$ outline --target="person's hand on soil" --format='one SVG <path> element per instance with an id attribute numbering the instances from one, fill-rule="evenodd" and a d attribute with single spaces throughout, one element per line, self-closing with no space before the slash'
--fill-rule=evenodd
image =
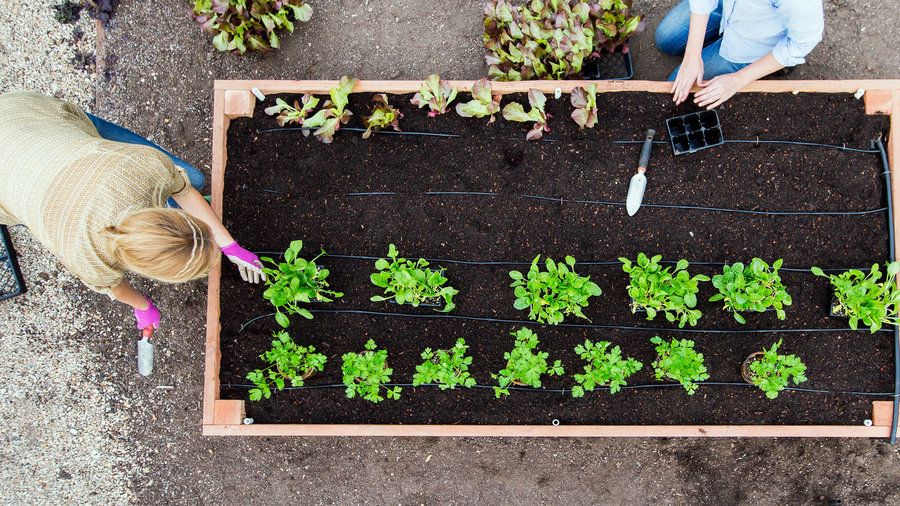
<path id="1" fill-rule="evenodd" d="M 712 109 L 720 105 L 729 99 L 745 85 L 736 73 L 718 75 L 707 82 L 698 83 L 703 89 L 695 93 L 694 101 L 698 106 Z"/>
<path id="2" fill-rule="evenodd" d="M 232 262 L 236 264 L 243 280 L 253 283 L 259 283 L 260 280 L 265 281 L 266 277 L 262 270 L 262 263 L 256 255 L 240 246 L 237 241 L 220 249 L 228 258 Z"/>
<path id="3" fill-rule="evenodd" d="M 145 298 L 147 302 L 147 308 L 143 310 L 134 307 L 134 314 L 136 321 L 138 330 L 142 330 L 148 327 L 158 328 L 159 326 L 161 316 L 159 311 L 150 300 Z"/>
<path id="4" fill-rule="evenodd" d="M 685 56 L 684 60 L 679 68 L 671 89 L 671 93 L 673 93 L 673 101 L 677 105 L 685 101 L 690 93 L 692 87 L 695 82 L 702 87 L 704 70 L 703 61 L 699 54 L 695 56 Z"/>

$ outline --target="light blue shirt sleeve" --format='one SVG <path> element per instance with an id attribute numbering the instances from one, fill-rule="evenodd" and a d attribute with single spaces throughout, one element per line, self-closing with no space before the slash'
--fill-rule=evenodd
<path id="1" fill-rule="evenodd" d="M 787 33 L 772 49 L 773 56 L 780 64 L 786 67 L 805 63 L 805 58 L 822 39 L 824 27 L 824 16 L 822 2 L 815 1 L 781 0 L 775 3 L 776 9 L 783 19 Z"/>
<path id="2" fill-rule="evenodd" d="M 719 0 L 689 0 L 689 4 L 691 13 L 701 15 L 707 15 L 709 14 L 718 7 Z"/>

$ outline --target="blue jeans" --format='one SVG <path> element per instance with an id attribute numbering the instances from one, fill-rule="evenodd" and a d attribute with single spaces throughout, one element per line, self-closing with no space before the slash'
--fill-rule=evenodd
<path id="1" fill-rule="evenodd" d="M 668 54 L 676 56 L 683 55 L 686 47 L 690 23 L 690 9 L 688 0 L 683 0 L 671 10 L 659 24 L 655 33 L 655 41 L 658 48 Z M 722 0 L 720 0 L 717 8 L 710 15 L 707 23 L 703 49 L 701 53 L 704 65 L 704 81 L 718 75 L 736 72 L 749 64 L 730 62 L 719 55 L 721 40 L 719 30 L 722 14 Z M 674 81 L 680 66 L 669 76 L 668 81 Z"/>
<path id="2" fill-rule="evenodd" d="M 111 141 L 143 145 L 152 147 L 165 154 L 173 161 L 175 165 L 185 170 L 188 176 L 191 186 L 199 191 L 205 186 L 205 179 L 200 171 L 188 163 L 173 155 L 147 139 L 125 128 L 97 117 L 91 114 L 85 113 L 94 125 L 102 138 Z M 169 197 L 168 202 L 169 207 L 178 207 L 174 200 Z"/>

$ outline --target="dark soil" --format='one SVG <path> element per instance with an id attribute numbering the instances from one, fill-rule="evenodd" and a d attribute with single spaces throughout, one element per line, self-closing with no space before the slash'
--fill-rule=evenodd
<path id="1" fill-rule="evenodd" d="M 258 106 L 255 117 L 231 122 L 225 194 L 225 225 L 254 251 L 283 251 L 292 239 L 304 239 L 305 252 L 383 256 L 392 242 L 408 257 L 528 263 L 535 255 L 572 256 L 582 262 L 635 258 L 639 252 L 701 263 L 783 259 L 788 267 L 864 267 L 888 258 L 887 213 L 846 216 L 776 216 L 646 207 L 629 219 L 622 206 L 532 199 L 523 195 L 579 200 L 623 202 L 641 145 L 611 142 L 640 139 L 650 127 L 665 141 L 665 118 L 691 112 L 690 106 L 675 107 L 666 94 L 611 93 L 598 96 L 601 126 L 581 132 L 570 118 L 568 99 L 548 100 L 551 130 L 540 143 L 523 140 L 530 124 L 460 118 L 453 113 L 431 119 L 408 103 L 409 96 L 392 96 L 390 102 L 406 114 L 399 124 L 405 131 L 460 134 L 462 138 L 378 134 L 364 141 L 358 132 L 340 131 L 329 146 L 295 131 L 263 132 L 278 126 L 262 111 L 275 97 Z M 264 423 L 404 423 L 545 424 L 557 419 L 566 424 L 858 424 L 871 415 L 871 396 L 784 391 L 775 401 L 753 387 L 706 385 L 689 397 L 679 385 L 587 394 L 584 399 L 541 391 L 512 391 L 510 397 L 496 400 L 491 389 L 404 388 L 400 400 L 376 404 L 344 397 L 343 388 L 282 391 L 266 402 L 248 403 L 248 415 Z M 830 329 L 846 327 L 846 320 L 828 316 L 828 281 L 803 272 L 781 272 L 794 301 L 784 322 L 771 313 L 748 315 L 744 327 L 707 299 L 715 293 L 711 284 L 702 284 L 699 308 L 705 312 L 696 329 L 731 331 L 724 333 L 680 331 L 661 316 L 651 322 L 630 313 L 624 288 L 628 278 L 618 265 L 581 265 L 576 268 L 605 290 L 584 311 L 594 324 L 646 328 L 635 330 L 576 327 L 589 322 L 572 317 L 559 327 L 537 326 L 541 350 L 562 361 L 567 373 L 561 378 L 545 378 L 544 389 L 570 388 L 583 365 L 572 349 L 585 339 L 610 341 L 645 366 L 628 380 L 631 385 L 653 384 L 651 336 L 690 338 L 704 355 L 713 382 L 740 382 L 740 364 L 750 354 L 783 338 L 782 351 L 800 356 L 808 366 L 806 388 L 874 392 L 892 391 L 892 335 L 888 332 L 740 332 L 753 329 Z M 527 314 L 514 310 L 508 270 L 527 266 L 442 263 L 452 286 L 460 290 L 453 315 L 517 320 L 505 323 L 444 318 L 428 308 L 369 302 L 378 292 L 368 279 L 375 261 L 324 257 L 319 261 L 331 270 L 331 286 L 347 294 L 342 300 L 310 309 L 368 311 L 429 317 L 319 312 L 311 322 L 294 316 L 289 330 L 298 343 L 312 345 L 329 357 L 325 371 L 308 380 L 307 385 L 341 384 L 341 354 L 360 350 L 369 337 L 388 352 L 396 383 L 410 383 L 424 347 L 445 348 L 464 336 L 474 359 L 470 370 L 480 385 L 491 385 L 515 339 L 509 334 L 526 324 Z M 876 154 L 777 144 L 730 144 L 676 157 L 667 144 L 656 144 L 651 155 L 645 204 L 671 204 L 773 211 L 863 211 L 886 206 L 883 171 Z M 736 96 L 718 111 L 725 139 L 802 140 L 869 149 L 869 141 L 887 130 L 886 118 L 864 116 L 862 102 L 845 95 L 785 94 Z M 224 269 L 222 284 L 222 398 L 247 398 L 245 373 L 263 365 L 260 359 L 277 327 L 272 317 L 256 321 L 239 333 L 242 323 L 272 311 L 259 286 L 243 284 L 232 269 Z M 352 127 L 361 127 L 371 95 L 351 95 Z M 693 265 L 690 272 L 714 275 L 721 266 Z M 428 192 L 496 192 L 492 195 L 424 195 Z M 348 196 L 354 192 L 393 192 L 397 195 Z"/>

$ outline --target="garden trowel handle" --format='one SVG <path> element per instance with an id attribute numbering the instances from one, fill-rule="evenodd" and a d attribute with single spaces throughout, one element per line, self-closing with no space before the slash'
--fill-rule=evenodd
<path id="1" fill-rule="evenodd" d="M 653 137 L 655 136 L 655 129 L 648 129 L 643 145 L 641 152 L 638 168 L 638 172 L 643 172 L 646 170 L 649 160 Z"/>
<path id="2" fill-rule="evenodd" d="M 155 327 L 151 325 L 142 330 L 142 337 L 145 338 L 149 339 L 152 335 L 154 331 Z"/>

